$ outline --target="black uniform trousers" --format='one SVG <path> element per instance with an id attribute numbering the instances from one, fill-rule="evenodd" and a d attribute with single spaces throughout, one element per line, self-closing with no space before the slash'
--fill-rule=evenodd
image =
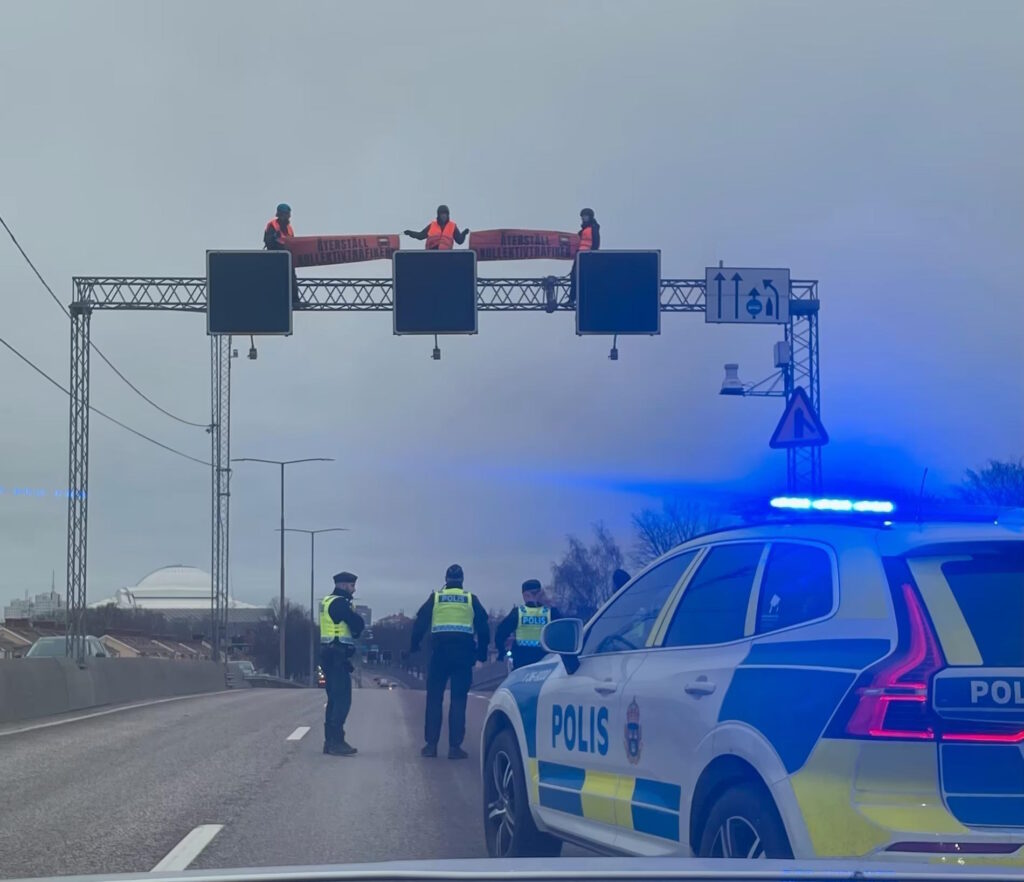
<path id="1" fill-rule="evenodd" d="M 426 702 L 424 739 L 427 744 L 436 745 L 440 738 L 445 685 L 450 681 L 448 730 L 450 747 L 461 747 L 465 734 L 465 724 L 468 693 L 472 682 L 473 655 L 464 651 L 451 652 L 435 645 L 429 664 L 426 681 Z"/>
<path id="2" fill-rule="evenodd" d="M 321 666 L 324 672 L 327 701 L 324 728 L 324 739 L 329 745 L 340 744 L 345 740 L 344 727 L 352 702 L 352 692 L 351 673 L 353 669 L 346 648 L 339 646 L 327 646 L 321 649 Z"/>

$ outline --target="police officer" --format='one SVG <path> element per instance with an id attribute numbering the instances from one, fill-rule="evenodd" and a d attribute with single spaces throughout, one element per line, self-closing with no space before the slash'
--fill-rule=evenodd
<path id="1" fill-rule="evenodd" d="M 431 654 L 426 681 L 425 742 L 420 754 L 425 757 L 436 757 L 441 730 L 443 699 L 447 681 L 451 682 L 448 726 L 449 742 L 448 759 L 465 759 L 468 755 L 461 747 L 465 734 L 465 714 L 474 661 L 486 661 L 490 635 L 487 613 L 476 597 L 463 588 L 464 574 L 461 565 L 454 564 L 447 568 L 444 587 L 430 596 L 417 613 L 411 640 L 411 651 L 417 652 L 428 629 L 431 634 Z"/>
<path id="2" fill-rule="evenodd" d="M 321 600 L 320 609 L 320 662 L 324 674 L 327 697 L 324 728 L 324 753 L 339 756 L 352 756 L 358 751 L 345 741 L 344 725 L 351 706 L 352 696 L 351 674 L 354 668 L 350 660 L 356 649 L 354 641 L 364 629 L 364 620 L 353 610 L 352 603 L 357 577 L 348 571 L 334 575 L 334 592 Z"/>
<path id="3" fill-rule="evenodd" d="M 561 617 L 560 612 L 555 608 L 546 604 L 543 597 L 543 589 L 539 580 L 530 579 L 522 583 L 523 603 L 513 609 L 498 626 L 495 633 L 495 643 L 500 654 L 503 650 L 509 638 L 514 636 L 514 643 L 511 650 L 512 654 L 513 669 L 538 661 L 546 655 L 540 641 L 541 632 L 548 622 Z"/>

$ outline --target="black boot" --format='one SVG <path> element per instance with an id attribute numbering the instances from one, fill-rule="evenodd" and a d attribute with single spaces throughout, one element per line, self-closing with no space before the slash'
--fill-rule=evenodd
<path id="1" fill-rule="evenodd" d="M 458 746 L 451 746 L 448 753 L 448 758 L 451 760 L 468 759 L 468 753 Z"/>
<path id="2" fill-rule="evenodd" d="M 431 758 L 437 757 L 437 744 L 426 744 L 421 750 L 421 756 Z"/>

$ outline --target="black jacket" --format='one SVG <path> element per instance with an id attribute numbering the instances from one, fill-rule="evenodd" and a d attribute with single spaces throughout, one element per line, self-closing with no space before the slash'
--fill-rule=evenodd
<path id="1" fill-rule="evenodd" d="M 466 661 L 470 666 L 475 660 L 486 661 L 490 637 L 490 631 L 487 613 L 474 593 L 472 597 L 474 635 L 455 633 L 440 633 L 431 635 L 432 652 L 441 652 Z M 432 592 L 425 603 L 418 609 L 411 638 L 411 652 L 419 651 L 423 638 L 430 632 L 434 602 L 434 593 Z"/>
<path id="2" fill-rule="evenodd" d="M 495 633 L 495 643 L 500 657 L 505 652 L 505 643 L 509 636 L 513 635 L 517 627 L 519 606 L 515 606 L 497 627 Z M 513 668 L 517 668 L 538 661 L 547 654 L 542 647 L 524 646 L 513 644 L 512 651 Z M 549 607 L 551 621 L 562 617 L 561 613 L 556 607 Z"/>

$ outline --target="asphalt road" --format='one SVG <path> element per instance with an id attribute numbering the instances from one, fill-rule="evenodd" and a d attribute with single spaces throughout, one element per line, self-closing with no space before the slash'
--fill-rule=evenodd
<path id="1" fill-rule="evenodd" d="M 420 758 L 424 693 L 416 689 L 377 689 L 368 677 L 356 692 L 347 734 L 360 753 L 351 759 L 321 754 L 324 691 L 255 689 L 188 698 L 18 732 L 0 731 L 0 878 L 66 874 L 150 871 L 167 857 L 171 869 L 310 864 L 484 856 L 480 802 L 478 740 L 487 698 L 470 695 L 465 761 Z"/>

